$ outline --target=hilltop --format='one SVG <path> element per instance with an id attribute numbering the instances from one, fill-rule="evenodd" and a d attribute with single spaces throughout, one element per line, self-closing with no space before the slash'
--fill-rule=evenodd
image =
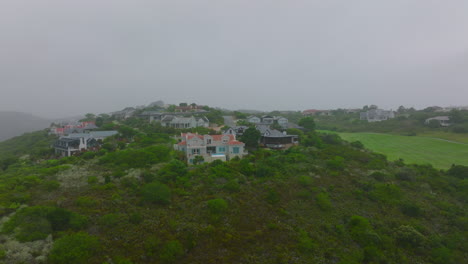
<path id="1" fill-rule="evenodd" d="M 188 166 L 182 154 L 172 148 L 175 141 L 172 136 L 186 130 L 168 128 L 136 118 L 116 122 L 104 122 L 103 126 L 118 130 L 119 134 L 106 139 L 100 150 L 66 158 L 52 158 L 50 153 L 40 151 L 32 156 L 5 160 L 0 169 L 0 242 L 0 259 L 10 263 L 246 263 L 462 263 L 467 261 L 467 167 L 455 166 L 446 171 L 435 169 L 429 165 L 408 165 L 401 161 L 390 162 L 385 156 L 365 150 L 359 142 L 345 142 L 338 135 L 317 133 L 311 130 L 300 135 L 300 145 L 286 150 L 250 149 L 247 157 Z M 44 142 L 48 140 L 47 134 L 33 134 Z M 206 128 L 199 128 L 198 133 L 217 133 Z"/>

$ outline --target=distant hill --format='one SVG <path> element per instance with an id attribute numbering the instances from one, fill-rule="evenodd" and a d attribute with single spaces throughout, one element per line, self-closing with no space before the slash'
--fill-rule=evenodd
<path id="1" fill-rule="evenodd" d="M 47 119 L 35 116 L 31 114 L 16 112 L 0 111 L 0 141 L 1 141 L 17 136 L 24 134 L 22 133 L 30 132 L 46 128 L 50 125 L 51 121 Z"/>

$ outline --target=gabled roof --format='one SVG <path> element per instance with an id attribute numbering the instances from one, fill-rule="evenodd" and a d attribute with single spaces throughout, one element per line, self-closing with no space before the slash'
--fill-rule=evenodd
<path id="1" fill-rule="evenodd" d="M 231 140 L 233 141 L 229 141 L 228 144 L 229 145 L 246 145 L 244 143 L 236 140 Z"/>

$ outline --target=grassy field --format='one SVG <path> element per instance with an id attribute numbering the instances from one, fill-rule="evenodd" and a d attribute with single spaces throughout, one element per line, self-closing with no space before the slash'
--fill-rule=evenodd
<path id="1" fill-rule="evenodd" d="M 421 134 L 418 134 L 418 136 L 427 137 L 437 138 L 444 139 L 457 142 L 464 143 L 468 144 L 468 134 L 457 133 L 441 132 L 428 132 L 430 131 Z"/>
<path id="2" fill-rule="evenodd" d="M 442 139 L 436 139 L 437 135 L 413 136 L 405 136 L 371 133 L 337 133 L 344 139 L 351 142 L 359 140 L 363 143 L 365 147 L 376 152 L 384 154 L 391 160 L 395 160 L 401 158 L 407 163 L 430 164 L 436 168 L 447 169 L 453 164 L 463 165 L 468 166 L 468 144 L 453 142 L 449 142 Z M 450 139 L 455 140 L 455 138 Z"/>

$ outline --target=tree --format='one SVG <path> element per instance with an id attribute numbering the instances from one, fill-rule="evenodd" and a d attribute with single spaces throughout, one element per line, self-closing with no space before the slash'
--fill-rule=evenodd
<path id="1" fill-rule="evenodd" d="M 400 106 L 399 107 L 397 111 L 399 114 L 402 114 L 406 112 L 406 108 L 402 105 Z"/>
<path id="2" fill-rule="evenodd" d="M 167 108 L 167 112 L 175 112 L 176 106 L 174 105 L 169 105 Z"/>
<path id="3" fill-rule="evenodd" d="M 462 123 L 464 121 L 464 117 L 461 111 L 454 109 L 452 109 L 449 114 L 450 121 L 454 123 Z"/>
<path id="4" fill-rule="evenodd" d="M 246 129 L 244 133 L 241 137 L 241 141 L 245 143 L 246 145 L 246 147 L 253 148 L 254 148 L 258 147 L 258 143 L 261 136 L 261 134 L 256 128 L 252 127 Z"/>
<path id="5" fill-rule="evenodd" d="M 298 123 L 301 126 L 310 131 L 314 130 L 315 128 L 315 122 L 313 118 L 311 117 L 305 117 L 301 119 L 300 119 Z"/>
<path id="6" fill-rule="evenodd" d="M 82 122 L 87 121 L 91 121 L 95 120 L 96 116 L 95 115 L 91 113 L 87 113 L 85 116 L 85 118 L 80 120 Z"/>
<path id="7" fill-rule="evenodd" d="M 193 164 L 195 165 L 200 164 L 204 162 L 204 157 L 199 155 L 198 155 L 194 157 Z"/>
<path id="8" fill-rule="evenodd" d="M 104 123 L 104 119 L 101 117 L 97 117 L 95 121 L 95 125 L 99 127 L 101 127 Z"/>
<path id="9" fill-rule="evenodd" d="M 130 127 L 126 126 L 123 126 L 119 128 L 118 131 L 122 137 L 129 139 L 133 138 L 137 133 L 137 131 Z"/>

